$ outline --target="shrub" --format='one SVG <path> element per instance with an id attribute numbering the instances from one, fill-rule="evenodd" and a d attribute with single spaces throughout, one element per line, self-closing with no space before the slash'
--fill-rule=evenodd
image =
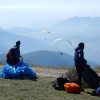
<path id="1" fill-rule="evenodd" d="M 77 71 L 75 67 L 72 67 L 69 71 L 63 74 L 62 77 L 64 77 L 65 79 L 65 77 L 69 79 L 71 83 L 72 82 L 75 82 L 76 83 L 78 78 Z M 83 79 L 82 80 L 82 87 L 87 88 L 89 88 L 89 86 L 85 83 Z"/>
<path id="2" fill-rule="evenodd" d="M 100 66 L 96 66 L 94 69 L 94 71 L 98 72 L 99 74 L 100 72 Z"/>

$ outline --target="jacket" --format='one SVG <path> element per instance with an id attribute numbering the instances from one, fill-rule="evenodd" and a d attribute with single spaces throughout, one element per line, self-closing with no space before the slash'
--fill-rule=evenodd
<path id="1" fill-rule="evenodd" d="M 84 53 L 83 48 L 82 48 L 78 46 L 75 50 L 74 57 L 75 65 L 82 65 L 86 63 L 87 62 L 84 58 Z"/>
<path id="2" fill-rule="evenodd" d="M 15 45 L 14 48 L 15 55 L 15 59 L 19 62 L 20 54 L 20 48 L 19 50 L 20 46 Z"/>

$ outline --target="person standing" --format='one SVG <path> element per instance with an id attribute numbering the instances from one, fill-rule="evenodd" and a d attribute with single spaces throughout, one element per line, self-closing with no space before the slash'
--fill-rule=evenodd
<path id="1" fill-rule="evenodd" d="M 75 65 L 78 75 L 77 85 L 78 84 L 81 88 L 83 92 L 85 90 L 83 89 L 82 88 L 82 82 L 81 84 L 82 78 L 82 73 L 84 70 L 85 66 L 87 62 L 84 58 L 84 43 L 82 42 L 81 41 L 75 49 L 74 57 Z"/>

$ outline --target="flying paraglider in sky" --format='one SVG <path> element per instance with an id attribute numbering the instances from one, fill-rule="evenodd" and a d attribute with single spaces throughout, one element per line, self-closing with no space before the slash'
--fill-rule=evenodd
<path id="1" fill-rule="evenodd" d="M 43 33 L 45 32 L 51 34 L 51 32 L 47 30 L 45 30 L 40 33 Z"/>
<path id="2" fill-rule="evenodd" d="M 65 38 L 59 38 L 53 41 L 53 43 L 54 43 L 60 40 L 64 40 L 70 43 L 71 46 L 73 44 L 68 40 Z M 64 53 L 61 52 L 60 54 L 62 55 Z"/>
<path id="3" fill-rule="evenodd" d="M 40 33 L 47 33 L 51 34 L 51 32 L 47 30 L 44 30 Z M 46 40 L 46 39 L 45 38 L 45 40 Z"/>
<path id="4" fill-rule="evenodd" d="M 59 38 L 55 40 L 54 40 L 53 44 L 54 43 L 60 40 L 64 40 L 68 42 L 72 45 L 72 43 L 68 40 L 65 38 Z"/>

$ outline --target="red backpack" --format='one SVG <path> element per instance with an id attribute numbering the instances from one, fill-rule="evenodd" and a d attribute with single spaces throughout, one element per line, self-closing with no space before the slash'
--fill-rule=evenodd
<path id="1" fill-rule="evenodd" d="M 13 60 L 15 58 L 14 49 L 15 48 L 11 48 L 8 52 L 7 54 L 7 58 L 9 58 Z"/>

